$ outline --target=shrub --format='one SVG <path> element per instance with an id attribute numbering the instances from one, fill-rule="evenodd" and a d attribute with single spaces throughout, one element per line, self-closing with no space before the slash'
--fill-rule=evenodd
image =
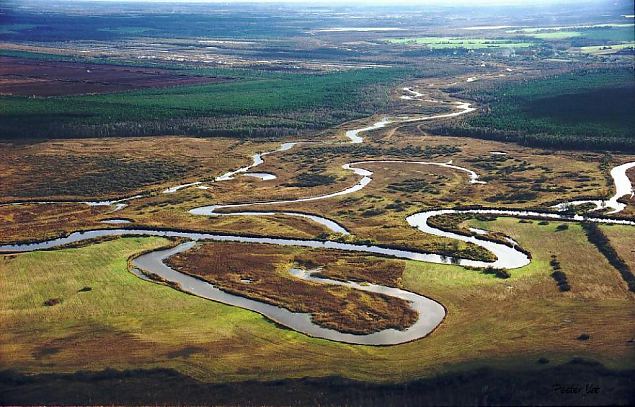
<path id="1" fill-rule="evenodd" d="M 503 269 L 499 269 L 488 266 L 490 267 L 486 267 L 483 271 L 484 274 L 492 274 L 496 276 L 497 278 L 506 279 L 511 277 L 511 275 L 507 270 Z"/>
<path id="2" fill-rule="evenodd" d="M 323 185 L 327 185 L 331 184 L 335 182 L 335 178 L 332 176 L 326 175 L 305 173 L 301 173 L 295 177 L 295 181 L 288 184 L 288 186 L 301 187 L 311 187 Z"/>
<path id="3" fill-rule="evenodd" d="M 557 270 L 559 271 L 554 271 L 551 275 L 551 277 L 555 280 L 560 291 L 564 292 L 572 290 L 569 284 L 565 273 L 561 271 Z"/>
<path id="4" fill-rule="evenodd" d="M 61 298 L 51 298 L 44 301 L 43 305 L 48 306 L 54 306 L 59 304 L 63 301 L 62 300 Z"/>
<path id="5" fill-rule="evenodd" d="M 550 262 L 550 267 L 551 265 L 553 271 L 550 276 L 555 280 L 558 287 L 561 292 L 571 291 L 571 286 L 569 285 L 567 277 L 565 273 L 561 270 L 561 266 L 555 255 L 552 255 Z"/>
<path id="6" fill-rule="evenodd" d="M 365 217 L 371 217 L 380 215 L 384 213 L 385 211 L 382 209 L 369 209 L 367 210 L 366 210 L 361 214 Z"/>

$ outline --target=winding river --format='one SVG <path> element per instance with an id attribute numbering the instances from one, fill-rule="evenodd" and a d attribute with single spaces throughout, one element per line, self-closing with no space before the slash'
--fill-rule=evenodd
<path id="1" fill-rule="evenodd" d="M 163 261 L 171 256 L 188 250 L 200 241 L 255 243 L 350 251 L 439 264 L 455 264 L 480 268 L 487 267 L 514 269 L 530 264 L 529 256 L 517 249 L 516 243 L 512 241 L 507 245 L 486 240 L 477 236 L 466 236 L 431 227 L 427 221 L 432 217 L 451 213 L 484 214 L 522 218 L 556 219 L 567 221 L 585 221 L 612 224 L 635 225 L 634 221 L 576 215 L 518 210 L 478 209 L 463 210 L 441 209 L 412 214 L 405 219 L 407 223 L 425 233 L 475 244 L 488 250 L 495 255 L 496 261 L 486 262 L 443 256 L 436 254 L 372 245 L 347 243 L 330 240 L 307 240 L 276 237 L 254 237 L 183 231 L 136 228 L 102 229 L 71 233 L 67 236 L 40 242 L 0 246 L 0 253 L 27 252 L 54 248 L 107 236 L 158 236 L 172 238 L 184 238 L 190 240 L 173 248 L 146 253 L 132 260 L 133 273 L 144 280 L 149 280 L 142 271 L 156 274 L 168 281 L 179 284 L 181 290 L 205 298 L 257 312 L 276 322 L 307 335 L 346 343 L 372 345 L 394 345 L 422 338 L 434 330 L 445 318 L 445 309 L 441 304 L 424 296 L 397 288 L 374 284 L 337 281 L 313 276 L 314 271 L 291 269 L 289 273 L 296 278 L 323 284 L 343 285 L 353 289 L 383 294 L 405 300 L 419 315 L 415 324 L 402 331 L 390 329 L 366 335 L 347 334 L 321 327 L 313 323 L 309 314 L 295 313 L 283 308 L 227 293 L 204 281 L 171 269 Z M 291 216 L 307 219 L 325 226 L 332 234 L 349 235 L 349 231 L 334 221 L 318 215 L 289 211 L 231 211 L 238 209 L 323 200 L 354 193 L 363 189 L 372 181 L 373 173 L 362 166 L 375 163 L 438 166 L 465 173 L 470 184 L 484 184 L 474 171 L 450 163 L 404 160 L 368 160 L 344 164 L 342 168 L 360 177 L 358 183 L 339 191 L 323 195 L 287 200 L 222 204 L 199 207 L 189 210 L 191 214 L 205 216 Z M 454 106 L 455 112 L 436 115 L 393 119 L 384 118 L 367 127 L 350 130 L 345 134 L 353 145 L 364 141 L 360 134 L 382 128 L 390 124 L 447 118 L 469 113 L 475 110 L 468 102 L 442 102 Z M 616 194 L 601 206 L 614 209 L 613 214 L 625 208 L 617 199 L 634 192 L 626 173 L 635 163 L 628 163 L 611 170 L 616 187 Z M 214 182 L 230 181 L 238 174 L 257 177 L 263 180 L 274 179 L 276 175 L 264 173 L 248 173 L 252 169 L 262 164 L 266 155 L 291 149 L 296 143 L 284 143 L 277 150 L 252 155 L 252 164 L 228 172 L 215 178 Z M 138 196 L 112 201 L 82 202 L 88 205 L 112 205 L 116 211 L 126 206 L 128 201 L 143 196 Z M 184 188 L 193 187 L 208 188 L 199 181 L 168 188 L 163 193 L 174 193 Z M 404 88 L 410 95 L 401 99 L 416 100 L 423 95 L 408 88 Z M 560 210 L 566 206 L 596 201 L 575 201 L 556 206 Z M 126 223 L 126 219 L 109 219 L 106 223 Z"/>
<path id="2" fill-rule="evenodd" d="M 383 294 L 402 299 L 408 302 L 413 309 L 419 313 L 420 317 L 413 325 L 402 331 L 393 329 L 388 329 L 366 335 L 359 335 L 343 333 L 314 324 L 311 319 L 311 314 L 292 312 L 287 309 L 225 292 L 202 280 L 176 271 L 165 264 L 166 259 L 176 254 L 191 249 L 196 242 L 187 242 L 170 249 L 157 251 L 140 256 L 132 261 L 133 267 L 142 270 L 151 270 L 155 274 L 165 279 L 179 284 L 180 289 L 201 297 L 231 305 L 255 311 L 280 324 L 307 335 L 352 344 L 381 345 L 392 345 L 407 342 L 421 338 L 430 332 L 441 323 L 445 315 L 445 311 L 442 305 L 432 300 L 417 294 L 395 288 L 372 284 L 360 284 L 313 277 L 311 272 L 298 269 L 291 269 L 289 273 L 296 278 L 324 284 L 347 286 L 358 290 Z"/>
<path id="3" fill-rule="evenodd" d="M 612 210 L 607 214 L 614 214 L 623 211 L 626 207 L 626 205 L 620 202 L 619 199 L 627 196 L 632 198 L 635 194 L 632 184 L 626 173 L 630 169 L 635 167 L 635 162 L 629 162 L 613 168 L 610 172 L 614 182 L 615 188 L 615 193 L 609 200 L 581 200 L 561 203 L 554 206 L 554 208 L 562 211 L 567 209 L 572 206 L 577 206 L 585 204 L 591 204 L 595 205 L 594 211 L 608 209 Z"/>
<path id="4" fill-rule="evenodd" d="M 229 204 L 219 204 L 195 208 L 189 211 L 192 215 L 220 216 L 237 215 L 237 213 L 228 213 L 218 212 L 218 210 L 237 208 L 241 208 L 251 206 L 265 206 L 308 202 L 328 199 L 349 194 L 360 191 L 368 185 L 372 180 L 373 172 L 360 167 L 361 165 L 377 163 L 392 164 L 401 164 L 420 165 L 437 166 L 456 170 L 464 172 L 469 175 L 469 182 L 473 184 L 484 184 L 485 182 L 479 180 L 479 175 L 473 171 L 466 168 L 447 163 L 441 163 L 422 161 L 398 160 L 369 160 L 344 164 L 341 168 L 352 171 L 356 175 L 361 176 L 360 180 L 352 186 L 339 191 L 327 194 L 309 197 L 285 200 L 253 202 Z M 299 216 L 306 217 L 306 215 L 292 212 L 271 212 L 267 214 L 274 214 L 278 213 L 293 216 Z M 243 212 L 243 214 L 260 215 L 264 213 L 254 212 Z M 324 220 L 318 222 L 324 224 Z"/>

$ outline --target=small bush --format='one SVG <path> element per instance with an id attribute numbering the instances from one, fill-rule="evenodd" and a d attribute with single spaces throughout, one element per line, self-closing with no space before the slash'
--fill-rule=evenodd
<path id="1" fill-rule="evenodd" d="M 63 301 L 62 300 L 61 298 L 51 298 L 44 301 L 43 305 L 46 306 L 54 306 L 59 304 Z"/>
<path id="2" fill-rule="evenodd" d="M 569 284 L 565 273 L 564 272 L 557 270 L 559 271 L 554 271 L 551 275 L 554 280 L 555 280 L 560 291 L 564 292 L 572 290 Z"/>
<path id="3" fill-rule="evenodd" d="M 571 289 L 566 274 L 561 270 L 561 266 L 555 255 L 552 255 L 550 262 L 553 271 L 550 276 L 555 280 L 560 291 L 563 292 L 570 291 Z"/>
<path id="4" fill-rule="evenodd" d="M 295 181 L 287 184 L 288 186 L 299 187 L 313 187 L 323 185 L 328 185 L 334 183 L 336 179 L 333 176 L 317 174 L 305 173 L 301 173 L 295 177 Z"/>
<path id="5" fill-rule="evenodd" d="M 88 292 L 92 291 L 92 288 L 87 286 L 84 287 L 77 291 L 80 292 Z"/>
<path id="6" fill-rule="evenodd" d="M 393 202 L 395 203 L 388 204 L 386 207 L 386 209 L 398 211 L 403 211 L 407 209 L 406 205 L 400 202 Z"/>
<path id="7" fill-rule="evenodd" d="M 503 269 L 497 269 L 490 266 L 490 267 L 485 268 L 483 271 L 484 274 L 492 274 L 496 276 L 497 278 L 506 279 L 511 277 L 511 275 L 507 270 Z"/>
<path id="8" fill-rule="evenodd" d="M 569 228 L 567 224 L 561 224 L 556 227 L 556 231 L 563 231 L 568 229 Z"/>
<path id="9" fill-rule="evenodd" d="M 365 217 L 371 217 L 380 215 L 386 212 L 382 209 L 369 209 L 362 212 L 362 215 Z"/>

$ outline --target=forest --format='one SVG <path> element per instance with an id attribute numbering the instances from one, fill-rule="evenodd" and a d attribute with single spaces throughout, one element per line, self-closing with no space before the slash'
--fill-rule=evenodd
<path id="1" fill-rule="evenodd" d="M 597 70 L 576 71 L 535 80 L 495 85 L 489 89 L 468 90 L 461 93 L 483 105 L 483 114 L 450 124 L 437 126 L 434 130 L 436 134 L 469 136 L 486 139 L 517 142 L 524 145 L 539 147 L 596 150 L 635 151 L 635 136 L 632 130 L 635 125 L 635 95 L 633 83 L 634 70 L 630 69 L 601 69 Z"/>
<path id="2" fill-rule="evenodd" d="M 322 129 L 342 122 L 367 116 L 387 105 L 390 86 L 408 73 L 406 69 L 388 69 L 356 70 L 319 74 L 248 72 L 237 70 L 231 77 L 241 78 L 231 82 L 133 91 L 100 95 L 66 96 L 50 98 L 5 96 L 0 98 L 0 131 L 6 138 L 21 139 L 26 133 L 32 138 L 51 138 L 130 136 L 142 136 L 162 134 L 181 134 L 202 136 L 271 137 L 285 136 L 307 130 Z M 192 75 L 203 75 L 207 71 L 193 69 L 179 71 Z M 233 70 L 222 70 L 226 74 Z"/>

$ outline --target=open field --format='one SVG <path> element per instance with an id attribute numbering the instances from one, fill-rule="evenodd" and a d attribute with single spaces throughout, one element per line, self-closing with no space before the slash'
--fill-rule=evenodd
<path id="1" fill-rule="evenodd" d="M 450 49 L 459 48 L 475 50 L 503 48 L 525 48 L 533 46 L 533 42 L 526 42 L 510 40 L 490 39 L 483 38 L 437 37 L 420 37 L 418 38 L 408 38 L 388 39 L 390 43 L 405 45 L 424 45 L 429 48 L 434 49 Z"/>
<path id="2" fill-rule="evenodd" d="M 403 287 L 443 301 L 448 310 L 446 321 L 420 346 L 419 342 L 390 347 L 360 347 L 313 339 L 279 328 L 253 313 L 185 295 L 173 289 L 142 281 L 126 270 L 126 256 L 163 243 L 160 239 L 122 239 L 79 248 L 2 257 L 0 267 L 3 277 L 2 313 L 7 329 L 2 333 L 3 366 L 31 372 L 72 371 L 78 369 L 171 367 L 203 380 L 217 381 L 336 375 L 370 381 L 403 381 L 445 370 L 460 370 L 484 364 L 510 367 L 531 366 L 542 356 L 555 365 L 575 356 L 595 359 L 613 368 L 632 368 L 631 327 L 633 298 L 621 283 L 619 275 L 587 241 L 579 226 L 572 226 L 555 240 L 549 239 L 558 224 L 543 226 L 502 219 L 486 227 L 505 232 L 533 253 L 535 259 L 529 267 L 512 271 L 512 277 L 504 280 L 455 266 L 442 266 L 408 262 L 402 278 Z M 551 255 L 557 256 L 573 288 L 569 293 L 560 293 L 550 275 L 548 264 Z M 49 298 L 61 298 L 61 303 L 50 308 L 41 304 Z M 586 341 L 575 339 L 585 333 L 592 338 Z M 611 320 L 612 331 L 605 330 L 605 320 Z M 90 292 L 76 292 L 85 286 L 92 287 Z M 9 291 L 8 286 L 21 289 Z"/>
<path id="3" fill-rule="evenodd" d="M 549 28 L 535 29 L 513 30 L 510 33 L 521 33 L 529 37 L 547 40 L 557 40 L 574 38 L 578 40 L 584 39 L 589 40 L 593 40 L 617 42 L 624 42 L 633 41 L 635 34 L 633 24 L 625 24 L 622 26 L 588 27 L 581 27 L 577 29 L 574 27 L 558 29 L 547 29 Z"/>
<path id="4" fill-rule="evenodd" d="M 580 52 L 599 56 L 604 55 L 608 55 L 625 52 L 626 53 L 631 52 L 632 54 L 635 47 L 635 42 L 629 42 L 625 43 L 612 45 L 594 46 L 585 46 L 579 48 Z"/>
<path id="5" fill-rule="evenodd" d="M 635 247 L 635 235 L 629 228 L 617 227 L 602 227 L 601 229 L 604 234 L 608 237 L 610 244 L 615 250 L 618 255 L 624 262 L 631 271 L 635 271 L 635 252 L 633 248 Z"/>
<path id="6" fill-rule="evenodd" d="M 5 57 L 0 57 L 0 94 L 6 95 L 29 96 L 59 96 L 83 94 L 106 93 L 145 88 L 168 87 L 173 86 L 220 82 L 228 81 L 229 78 L 178 75 L 165 70 L 136 68 L 89 64 L 75 64 L 71 63 L 38 61 Z"/>

